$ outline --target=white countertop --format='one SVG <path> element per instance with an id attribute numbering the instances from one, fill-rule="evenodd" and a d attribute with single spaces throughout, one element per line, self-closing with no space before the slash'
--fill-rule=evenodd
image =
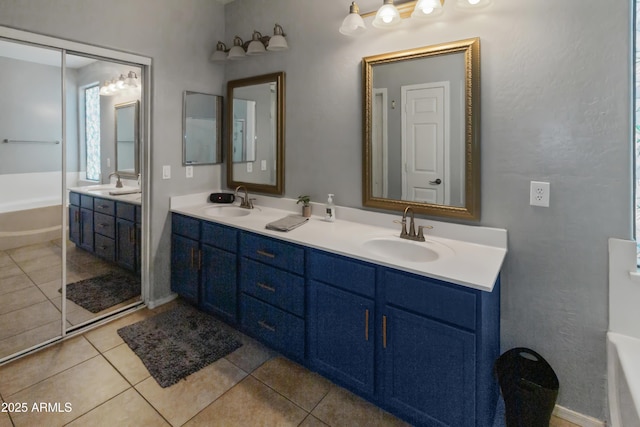
<path id="1" fill-rule="evenodd" d="M 300 206 L 295 204 L 295 200 L 251 195 L 256 198 L 255 207 L 248 216 L 236 217 L 213 217 L 206 214 L 205 210 L 213 206 L 225 206 L 207 202 L 209 193 L 202 193 L 194 195 L 173 197 L 171 201 L 171 211 L 189 216 L 235 227 L 239 229 L 322 250 L 420 275 L 484 291 L 492 291 L 506 254 L 506 230 L 485 227 L 454 224 L 445 222 L 416 219 L 416 230 L 418 225 L 431 225 L 434 229 L 425 231 L 426 242 L 411 242 L 411 244 L 422 245 L 435 250 L 440 256 L 435 261 L 419 262 L 391 259 L 368 250 L 364 244 L 368 240 L 383 238 L 403 240 L 399 238 L 400 225 L 392 222 L 401 218 L 401 214 L 391 215 L 338 206 L 336 210 L 336 222 L 325 222 L 322 217 L 314 215 L 303 225 L 288 232 L 280 232 L 265 229 L 266 224 L 293 213 L 300 214 Z M 322 205 L 314 205 L 314 212 L 323 212 Z"/>
<path id="2" fill-rule="evenodd" d="M 69 191 L 106 199 L 126 202 L 138 205 L 141 205 L 141 192 L 139 188 L 130 186 L 124 186 L 121 188 L 116 188 L 114 184 L 102 184 L 100 185 L 93 185 L 68 188 Z M 125 194 L 116 194 L 118 193 L 127 193 Z"/>

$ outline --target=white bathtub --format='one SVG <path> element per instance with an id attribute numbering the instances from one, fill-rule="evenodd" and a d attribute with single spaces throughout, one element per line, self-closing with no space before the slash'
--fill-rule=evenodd
<path id="1" fill-rule="evenodd" d="M 636 242 L 632 241 L 616 239 L 609 239 L 609 329 L 607 339 L 608 397 L 612 427 L 640 427 L 640 311 L 637 307 L 640 303 L 640 275 L 637 270 Z"/>
<path id="2" fill-rule="evenodd" d="M 45 172 L 43 173 L 7 174 L 0 175 L 0 251 L 62 238 L 62 191 L 61 172 Z M 77 174 L 67 174 L 67 180 L 75 184 L 77 180 Z M 65 207 L 67 203 L 65 199 L 64 203 Z"/>

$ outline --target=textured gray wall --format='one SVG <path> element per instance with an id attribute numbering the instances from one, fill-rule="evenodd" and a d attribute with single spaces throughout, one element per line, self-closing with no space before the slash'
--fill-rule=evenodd
<path id="1" fill-rule="evenodd" d="M 185 181 L 181 161 L 181 96 L 183 89 L 222 94 L 222 81 L 283 70 L 287 73 L 286 195 L 310 194 L 315 201 L 324 201 L 328 192 L 336 193 L 336 204 L 361 207 L 361 58 L 369 55 L 479 36 L 482 54 L 482 225 L 504 227 L 509 231 L 509 253 L 503 270 L 502 349 L 521 345 L 536 349 L 548 359 L 560 378 L 560 405 L 604 420 L 606 407 L 607 237 L 632 237 L 632 178 L 630 52 L 630 5 L 626 2 L 603 2 L 572 0 L 560 2 L 525 0 L 497 1 L 485 13 L 469 14 L 453 10 L 449 1 L 446 13 L 437 24 L 406 23 L 389 33 L 371 28 L 363 37 L 347 38 L 337 31 L 350 2 L 317 2 L 293 0 L 237 0 L 223 8 L 208 0 L 101 1 L 97 0 L 6 0 L 0 3 L 0 24 L 129 51 L 154 57 L 152 177 L 152 297 L 161 298 L 169 293 L 169 237 L 168 210 L 169 196 L 207 190 L 220 181 L 219 166 L 195 167 L 195 179 Z M 291 49 L 287 51 L 220 66 L 206 60 L 219 38 L 228 44 L 236 33 L 248 39 L 253 29 L 269 34 L 277 21 L 284 27 Z M 535 208 L 528 205 L 530 180 L 551 181 L 551 208 Z M 360 0 L 362 12 L 379 8 L 379 0 Z M 162 164 L 172 165 L 173 178 L 167 181 L 160 180 Z M 120 16 L 118 6 L 132 9 L 131 15 Z"/>
<path id="2" fill-rule="evenodd" d="M 525 0 L 496 1 L 485 13 L 470 14 L 453 9 L 453 1 L 446 1 L 444 14 L 437 24 L 403 23 L 403 27 L 387 32 L 370 27 L 364 36 L 348 38 L 337 31 L 350 3 L 289 0 L 237 0 L 226 6 L 226 43 L 236 34 L 246 38 L 255 29 L 268 34 L 276 21 L 283 26 L 291 49 L 287 52 L 258 57 L 227 65 L 225 78 L 230 79 L 283 70 L 287 73 L 286 195 L 310 194 L 315 201 L 323 201 L 328 193 L 336 193 L 336 204 L 361 207 L 361 57 L 473 37 L 481 37 L 482 97 L 482 215 L 480 224 L 509 230 L 509 250 L 502 276 L 502 347 L 527 346 L 539 351 L 553 366 L 560 379 L 560 405 L 604 420 L 606 404 L 607 252 L 607 237 L 629 238 L 632 234 L 630 100 L 630 2 L 604 2 L 569 0 L 560 2 Z M 548 209 L 529 206 L 529 183 L 532 179 L 551 182 L 551 205 Z M 380 0 L 359 0 L 361 12 L 377 9 Z"/>

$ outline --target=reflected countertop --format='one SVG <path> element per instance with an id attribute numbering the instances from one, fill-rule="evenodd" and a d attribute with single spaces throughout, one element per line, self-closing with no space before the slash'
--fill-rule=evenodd
<path id="1" fill-rule="evenodd" d="M 117 189 L 114 184 L 108 184 L 106 185 L 93 185 L 67 188 L 71 192 L 73 192 L 111 200 L 127 202 L 132 204 L 141 205 L 141 198 L 142 194 L 140 189 L 138 187 L 126 186 Z"/>

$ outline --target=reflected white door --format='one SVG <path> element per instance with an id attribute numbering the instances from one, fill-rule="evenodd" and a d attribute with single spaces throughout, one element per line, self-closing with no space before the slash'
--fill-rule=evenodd
<path id="1" fill-rule="evenodd" d="M 387 105 L 387 88 L 382 88 L 378 89 L 374 88 L 373 94 L 372 113 L 372 151 L 371 165 L 372 173 L 372 194 L 376 197 L 388 198 L 388 141 L 387 122 L 388 118 Z"/>
<path id="2" fill-rule="evenodd" d="M 448 183 L 445 151 L 448 147 L 449 131 L 449 81 L 403 86 L 401 90 L 403 110 L 402 115 L 402 161 L 404 165 L 402 178 L 403 200 L 407 200 L 437 204 L 447 203 L 446 190 Z"/>

